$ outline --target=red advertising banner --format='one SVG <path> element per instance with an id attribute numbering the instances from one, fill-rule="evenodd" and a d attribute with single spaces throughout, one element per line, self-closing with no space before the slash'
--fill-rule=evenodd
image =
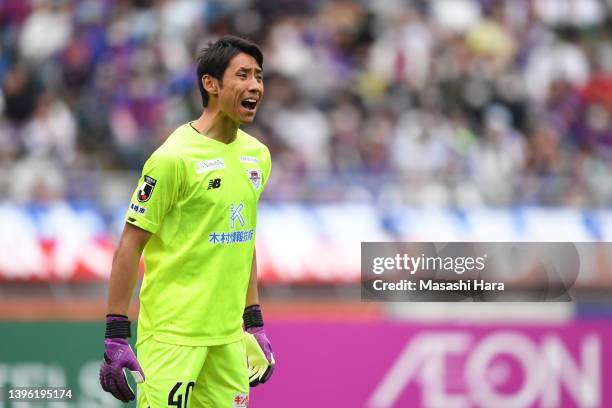
<path id="1" fill-rule="evenodd" d="M 404 407 L 442 407 L 446 408 L 473 407 L 612 407 L 612 322 L 601 321 L 555 325 L 428 325 L 401 323 L 325 323 L 309 322 L 268 324 L 268 332 L 273 343 L 277 367 L 270 382 L 252 390 L 252 407 L 358 407 L 381 408 Z"/>
<path id="2" fill-rule="evenodd" d="M 612 222 L 612 213 L 592 214 L 588 217 L 579 211 L 555 209 L 490 210 L 484 213 L 475 209 L 460 216 L 450 210 L 405 209 L 394 219 L 397 225 L 390 230 L 382 227 L 386 224 L 371 205 L 262 205 L 259 217 L 257 234 L 258 274 L 260 280 L 267 284 L 318 284 L 359 283 L 361 270 L 360 250 L 362 242 L 395 242 L 399 241 L 422 242 L 439 241 L 462 241 L 500 242 L 503 237 L 507 242 L 536 241 L 575 241 L 580 255 L 580 269 L 572 283 L 572 287 L 590 289 L 612 288 L 612 253 L 605 245 L 587 244 L 593 241 L 608 242 L 612 240 Z M 0 206 L 0 282 L 101 282 L 108 279 L 115 247 L 124 224 L 123 217 L 127 208 L 121 207 L 114 216 L 105 215 L 94 206 L 78 206 L 60 203 L 44 207 L 21 206 L 7 203 Z M 529 286 L 548 283 L 527 270 L 512 271 L 519 283 Z M 513 220 L 514 230 L 520 231 L 510 235 L 497 234 L 500 222 L 490 223 L 491 219 L 509 219 Z M 601 234 L 588 235 L 584 225 L 601 228 Z M 447 231 L 464 231 L 448 236 Z M 485 229 L 485 224 L 494 229 Z M 592 220 L 585 224 L 584 219 Z"/>

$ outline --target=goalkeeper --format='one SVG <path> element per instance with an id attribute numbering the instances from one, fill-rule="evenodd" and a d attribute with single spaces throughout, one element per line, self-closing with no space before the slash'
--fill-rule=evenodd
<path id="1" fill-rule="evenodd" d="M 110 279 L 104 360 L 100 372 L 101 387 L 125 403 L 136 398 L 126 380 L 124 369 L 130 370 L 138 383 L 138 407 L 247 407 L 249 387 L 266 382 L 272 373 L 274 362 L 271 345 L 266 335 L 258 298 L 256 260 L 254 246 L 258 200 L 270 175 L 271 161 L 269 150 L 261 142 L 239 129 L 240 124 L 252 123 L 263 96 L 264 88 L 262 78 L 263 55 L 257 45 L 245 39 L 228 36 L 210 44 L 198 57 L 197 73 L 204 109 L 200 118 L 177 128 L 146 162 L 125 218 L 126 223 L 113 261 Z M 131 335 L 127 312 L 137 279 L 140 258 L 144 249 L 145 272 L 140 297 L 137 341 L 138 361 L 126 339 Z"/>

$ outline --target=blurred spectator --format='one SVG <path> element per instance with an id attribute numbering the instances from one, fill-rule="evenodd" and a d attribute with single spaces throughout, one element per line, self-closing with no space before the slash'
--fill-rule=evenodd
<path id="1" fill-rule="evenodd" d="M 37 95 L 37 91 L 33 83 L 26 73 L 21 68 L 15 68 L 8 72 L 4 80 L 3 88 L 4 110 L 4 116 L 12 123 L 16 125 L 21 124 L 31 117 L 35 109 Z"/>
<path id="2" fill-rule="evenodd" d="M 63 176 L 61 167 L 55 162 L 49 159 L 32 157 L 22 160 L 13 167 L 9 175 L 9 193 L 12 200 L 20 204 L 29 203 L 43 204 L 63 200 L 66 187 L 66 181 Z"/>
<path id="3" fill-rule="evenodd" d="M 60 164 L 67 166 L 71 164 L 75 153 L 76 123 L 72 113 L 62 101 L 48 94 L 38 99 L 37 106 L 32 118 L 24 128 L 22 135 L 27 154 L 37 158 L 41 158 L 45 157 L 56 161 Z"/>
<path id="4" fill-rule="evenodd" d="M 24 22 L 21 31 L 19 46 L 21 54 L 24 58 L 30 60 L 34 63 L 40 63 L 45 61 L 52 57 L 66 46 L 72 29 L 69 11 L 66 6 L 61 6 L 61 2 L 54 2 L 46 0 L 33 0 L 34 8 Z"/>

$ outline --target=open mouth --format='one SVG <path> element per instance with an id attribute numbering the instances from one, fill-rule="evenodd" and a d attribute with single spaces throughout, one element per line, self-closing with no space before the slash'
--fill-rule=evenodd
<path id="1" fill-rule="evenodd" d="M 246 109 L 250 111 L 254 111 L 257 105 L 258 101 L 254 98 L 246 98 L 241 101 L 241 105 Z"/>

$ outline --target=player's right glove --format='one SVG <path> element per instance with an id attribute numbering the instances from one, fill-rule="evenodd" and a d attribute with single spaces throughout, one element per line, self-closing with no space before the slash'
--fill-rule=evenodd
<path id="1" fill-rule="evenodd" d="M 129 369 L 135 381 L 139 383 L 144 382 L 144 373 L 138 362 L 134 353 L 126 339 L 131 336 L 130 323 L 127 316 L 119 315 L 106 315 L 106 321 L 105 346 L 104 361 L 101 367 L 99 375 L 100 383 L 104 391 L 111 393 L 114 397 L 126 403 L 135 399 L 135 395 L 127 380 L 124 370 L 125 368 Z"/>
<path id="2" fill-rule="evenodd" d="M 263 327 L 263 316 L 259 305 L 251 305 L 245 309 L 243 316 L 244 327 L 245 331 L 245 343 L 249 373 L 249 378 L 250 386 L 253 387 L 266 382 L 271 376 L 274 370 L 275 362 L 270 341 L 267 336 Z"/>

